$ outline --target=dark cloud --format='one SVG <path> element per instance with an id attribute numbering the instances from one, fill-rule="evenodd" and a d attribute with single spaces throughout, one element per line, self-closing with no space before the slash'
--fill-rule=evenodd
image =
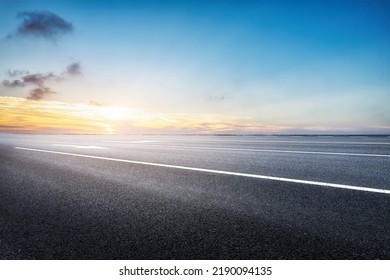
<path id="1" fill-rule="evenodd" d="M 78 61 L 77 63 L 73 63 L 68 66 L 66 71 L 60 75 L 56 75 L 52 73 L 44 74 L 37 73 L 23 76 L 18 79 L 11 81 L 7 80 L 3 80 L 2 83 L 5 87 L 11 88 L 22 87 L 31 85 L 37 87 L 30 91 L 30 93 L 27 99 L 34 100 L 39 100 L 43 99 L 49 95 L 57 93 L 46 86 L 46 82 L 51 81 L 59 82 L 67 79 L 67 75 L 73 77 L 81 74 L 81 69 L 80 64 Z M 14 70 L 16 71 L 9 71 L 8 75 L 14 75 L 27 72 L 27 71 L 21 72 L 23 71 Z"/>
<path id="2" fill-rule="evenodd" d="M 44 83 L 48 80 L 50 79 L 54 79 L 58 78 L 57 76 L 51 73 L 45 75 L 39 74 L 33 74 L 22 77 L 23 82 L 26 84 L 32 84 L 36 85 L 40 87 L 44 87 Z"/>
<path id="3" fill-rule="evenodd" d="M 22 81 L 18 80 L 11 81 L 5 80 L 3 80 L 2 84 L 6 87 L 12 88 L 19 87 L 24 87 L 25 85 Z"/>
<path id="4" fill-rule="evenodd" d="M 39 101 L 52 94 L 55 94 L 56 92 L 45 86 L 45 82 L 50 79 L 56 78 L 58 77 L 50 73 L 45 75 L 39 74 L 33 74 L 22 77 L 21 80 L 15 80 L 11 82 L 10 83 L 7 79 L 3 81 L 3 85 L 7 87 L 23 87 L 27 85 L 33 85 L 38 87 L 33 89 L 32 89 L 26 99 Z"/>
<path id="5" fill-rule="evenodd" d="M 76 62 L 71 64 L 67 67 L 66 74 L 67 74 L 71 76 L 77 76 L 81 75 L 81 66 L 79 62 Z"/>
<path id="6" fill-rule="evenodd" d="M 22 22 L 19 26 L 15 34 L 21 36 L 30 36 L 39 37 L 52 40 L 57 40 L 59 36 L 72 32 L 73 28 L 72 24 L 66 21 L 57 15 L 48 11 L 25 11 L 17 15 L 17 18 L 21 18 Z M 7 38 L 11 38 L 13 36 L 9 34 Z"/>
<path id="7" fill-rule="evenodd" d="M 44 87 L 44 84 L 47 80 L 52 79 L 57 79 L 61 78 L 51 73 L 50 73 L 45 75 L 39 74 L 34 74 L 28 75 L 21 77 L 21 80 L 15 80 L 11 82 L 7 80 L 3 80 L 3 85 L 7 87 L 23 87 L 30 84 L 35 85 L 39 87 Z"/>
<path id="8" fill-rule="evenodd" d="M 29 96 L 26 97 L 26 99 L 38 101 L 43 99 L 49 95 L 54 94 L 56 94 L 56 92 L 51 90 L 50 88 L 46 87 L 38 87 L 40 88 L 36 88 L 32 90 L 31 89 Z"/>

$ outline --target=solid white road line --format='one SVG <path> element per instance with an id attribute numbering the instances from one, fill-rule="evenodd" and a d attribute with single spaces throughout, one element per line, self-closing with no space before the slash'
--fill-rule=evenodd
<path id="1" fill-rule="evenodd" d="M 78 145 L 62 144 L 51 144 L 54 146 L 67 147 L 71 147 L 81 149 L 110 149 L 106 147 L 97 146 L 85 145 Z"/>
<path id="2" fill-rule="evenodd" d="M 14 147 L 15 149 L 38 152 L 64 155 L 96 159 L 120 162 L 153 166 L 186 170 L 202 172 L 218 174 L 237 176 L 253 178 L 286 182 L 327 187 L 352 190 L 370 192 L 386 194 L 390 194 L 390 190 L 364 187 L 348 185 L 304 180 L 295 179 L 279 177 L 268 176 L 253 174 L 234 172 L 218 170 L 199 168 L 157 163 L 138 161 L 122 159 L 89 155 L 63 152 L 47 150 L 36 149 L 21 147 Z"/>
<path id="3" fill-rule="evenodd" d="M 278 140 L 245 140 L 247 139 L 243 140 L 242 139 L 235 141 L 233 141 L 237 139 L 226 140 L 206 139 L 207 140 L 211 142 L 240 142 L 261 143 L 281 143 L 312 144 L 335 144 L 356 145 L 390 145 L 390 142 L 356 142 L 336 141 L 298 141 Z"/>
<path id="4" fill-rule="evenodd" d="M 154 145 L 150 147 L 160 147 L 177 148 L 200 149 L 214 150 L 237 151 L 259 152 L 276 153 L 284 153 L 303 154 L 307 154 L 330 155 L 353 156 L 376 157 L 386 157 L 390 158 L 390 155 L 384 154 L 368 154 L 350 153 L 328 152 L 308 151 L 304 151 L 282 150 L 275 150 L 259 149 L 255 149 L 233 148 L 212 147 L 198 146 L 176 145 Z M 133 143 L 129 143 L 127 144 L 131 144 Z"/>
<path id="5" fill-rule="evenodd" d="M 131 144 L 148 143 L 163 142 L 163 141 L 148 140 L 144 140 L 128 141 L 110 141 L 106 140 L 108 141 L 102 141 L 100 142 L 109 143 L 120 143 Z"/>
<path id="6" fill-rule="evenodd" d="M 241 139 L 223 140 L 209 139 L 205 138 L 203 139 L 209 142 L 233 142 L 237 143 L 237 142 L 260 143 L 281 143 L 304 144 L 328 144 L 332 145 L 336 144 L 355 145 L 390 145 L 390 142 L 343 142 L 337 141 L 339 142 L 331 141 L 290 141 L 278 140 L 274 141 L 270 140 L 246 140 Z M 122 143 L 126 144 L 126 143 L 130 144 L 135 143 L 145 143 L 162 142 L 166 142 L 166 141 L 144 140 L 136 141 L 114 140 L 104 140 L 100 142 L 117 143 Z M 189 141 L 185 141 L 183 142 L 187 142 Z"/>

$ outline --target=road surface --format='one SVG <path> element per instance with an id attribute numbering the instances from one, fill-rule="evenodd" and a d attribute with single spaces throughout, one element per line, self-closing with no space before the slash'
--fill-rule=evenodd
<path id="1" fill-rule="evenodd" d="M 22 135 L 0 134 L 0 259 L 390 259 L 390 137 L 306 137 L 280 136 L 96 136 L 54 135 Z"/>

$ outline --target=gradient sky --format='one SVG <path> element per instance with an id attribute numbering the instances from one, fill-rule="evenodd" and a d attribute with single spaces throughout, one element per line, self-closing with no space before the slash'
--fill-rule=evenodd
<path id="1" fill-rule="evenodd" d="M 390 134 L 390 1 L 384 1 L 203 1 L 68 1 L 0 0 L 0 131 L 66 133 L 381 133 Z M 48 12 L 69 24 L 46 35 L 22 30 L 24 20 L 33 13 L 37 17 Z M 45 79 L 43 84 L 27 82 L 22 77 L 38 74 Z M 68 71 L 70 65 L 76 65 L 79 73 L 73 74 Z M 9 86 L 15 80 L 24 82 L 24 86 Z"/>

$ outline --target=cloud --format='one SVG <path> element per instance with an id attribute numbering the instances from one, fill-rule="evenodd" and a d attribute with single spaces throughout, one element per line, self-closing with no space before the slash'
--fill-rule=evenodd
<path id="1" fill-rule="evenodd" d="M 26 99 L 38 101 L 43 99 L 49 95 L 54 94 L 56 94 L 56 92 L 51 90 L 50 88 L 46 87 L 38 87 L 40 88 L 36 88 L 32 90 L 31 89 L 29 96 L 26 97 Z"/>
<path id="2" fill-rule="evenodd" d="M 26 84 L 32 84 L 36 85 L 40 87 L 44 87 L 44 84 L 47 80 L 55 78 L 59 78 L 58 77 L 51 73 L 45 75 L 39 74 L 33 74 L 22 77 L 23 82 Z"/>
<path id="3" fill-rule="evenodd" d="M 37 88 L 32 89 L 29 95 L 25 98 L 32 100 L 41 100 L 50 95 L 57 93 L 48 87 L 44 84 L 48 81 L 62 81 L 68 76 L 76 76 L 81 75 L 81 69 L 80 64 L 78 61 L 77 63 L 73 63 L 68 66 L 66 71 L 61 75 L 59 76 L 52 73 L 44 74 L 39 73 L 27 75 L 15 80 L 11 81 L 7 80 L 3 80 L 2 83 L 5 87 L 11 88 L 22 87 L 30 85 L 36 86 Z M 28 72 L 26 71 L 18 71 L 16 70 L 12 72 L 9 69 L 8 73 L 11 77 L 17 74 Z"/>
<path id="4" fill-rule="evenodd" d="M 43 38 L 56 41 L 58 37 L 73 31 L 73 25 L 62 18 L 55 14 L 48 11 L 24 11 L 26 12 L 18 13 L 17 18 L 22 18 L 22 21 L 14 35 L 23 36 L 31 36 L 39 38 Z M 7 38 L 12 38 L 12 35 L 8 35 Z"/>
<path id="5" fill-rule="evenodd" d="M 0 131 L 38 133 L 69 133 L 73 134 L 77 133 L 82 134 L 103 134 L 112 133 L 116 127 L 108 122 L 99 112 L 96 108 L 84 104 L 70 103 L 46 100 L 38 102 L 21 98 L 6 96 L 0 96 L 0 109 L 1 113 L 0 124 Z"/>
<path id="6" fill-rule="evenodd" d="M 71 76 L 77 76 L 81 75 L 81 66 L 79 62 L 75 62 L 77 63 L 73 63 L 68 66 L 66 71 L 65 73 Z"/>
<path id="7" fill-rule="evenodd" d="M 97 101 L 91 100 L 88 102 L 88 105 L 95 106 L 104 106 L 107 104 L 103 103 Z"/>
<path id="8" fill-rule="evenodd" d="M 7 73 L 9 77 L 18 77 L 24 75 L 29 75 L 29 71 L 21 70 L 8 70 Z"/>
<path id="9" fill-rule="evenodd" d="M 231 94 L 229 93 L 225 93 L 221 95 L 215 95 L 209 96 L 207 100 L 213 102 L 221 102 L 227 99 L 231 98 Z"/>
<path id="10" fill-rule="evenodd" d="M 50 73 L 45 75 L 39 74 L 33 74 L 21 77 L 21 80 L 13 80 L 12 82 L 8 80 L 3 80 L 3 85 L 7 87 L 13 88 L 14 87 L 23 87 L 30 84 L 35 85 L 39 87 L 44 87 L 45 80 L 46 81 L 50 79 L 57 79 L 61 78 L 51 73 Z"/>
<path id="11" fill-rule="evenodd" d="M 24 87 L 25 85 L 22 81 L 18 80 L 11 81 L 13 82 L 7 80 L 3 80 L 2 84 L 6 87 L 12 88 L 19 87 Z"/>

